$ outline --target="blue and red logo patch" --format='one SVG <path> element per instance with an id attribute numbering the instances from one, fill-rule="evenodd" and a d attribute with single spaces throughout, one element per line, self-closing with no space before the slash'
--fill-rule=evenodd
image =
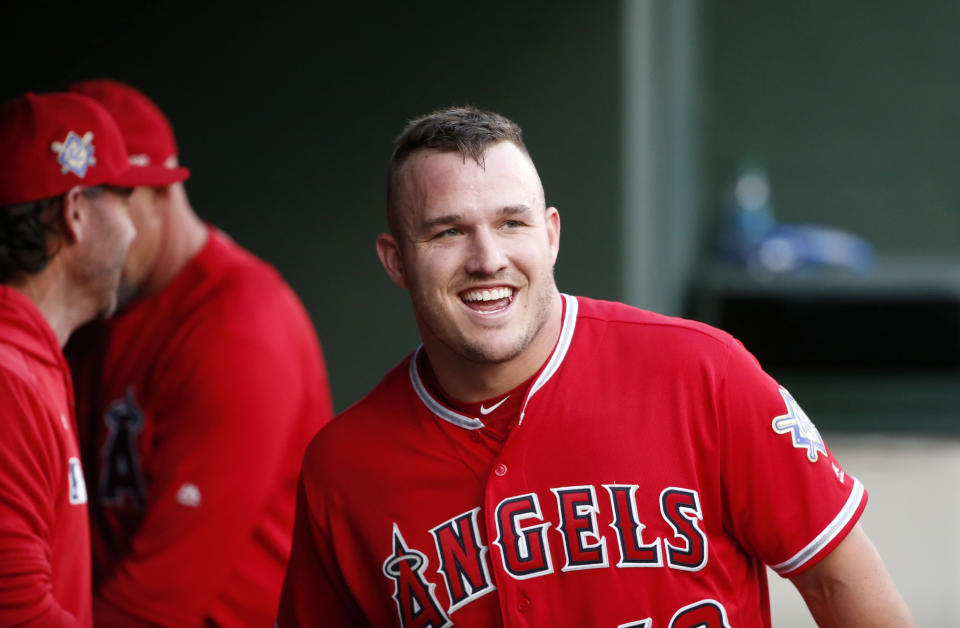
<path id="1" fill-rule="evenodd" d="M 92 143 L 94 133 L 88 132 L 81 136 L 71 130 L 63 143 L 54 141 L 51 145 L 51 150 L 58 154 L 57 162 L 62 166 L 61 174 L 71 172 L 80 178 L 84 177 L 89 166 L 96 164 L 96 160 L 94 156 L 95 148 Z"/>
<path id="2" fill-rule="evenodd" d="M 785 401 L 787 413 L 773 418 L 772 429 L 779 434 L 791 434 L 794 448 L 807 449 L 807 458 L 812 462 L 817 462 L 819 454 L 827 455 L 825 444 L 817 428 L 788 391 L 781 386 L 779 391 Z"/>

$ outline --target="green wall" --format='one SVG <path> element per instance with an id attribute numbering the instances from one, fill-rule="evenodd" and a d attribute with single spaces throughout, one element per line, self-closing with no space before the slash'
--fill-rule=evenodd
<path id="1" fill-rule="evenodd" d="M 707 189 L 713 205 L 703 207 L 705 222 L 715 222 L 722 192 L 743 160 L 766 164 L 778 220 L 826 225 L 857 233 L 875 246 L 877 270 L 869 276 L 805 276 L 775 280 L 765 287 L 742 276 L 735 284 L 763 294 L 785 296 L 781 306 L 798 325 L 783 325 L 780 343 L 822 343 L 834 333 L 894 354 L 911 333 L 935 335 L 941 346 L 959 348 L 956 314 L 943 320 L 914 316 L 909 324 L 898 324 L 897 312 L 923 312 L 925 293 L 949 303 L 955 314 L 960 275 L 960 186 L 955 181 L 960 152 L 960 3 L 946 0 L 872 0 L 781 2 L 740 0 L 706 3 L 704 41 Z M 833 345 L 834 357 L 800 368 L 771 368 L 771 374 L 792 391 L 821 428 L 866 431 L 958 432 L 957 408 L 960 398 L 957 370 L 926 365 L 881 369 L 865 360 L 857 367 L 837 365 L 858 357 L 856 352 Z M 837 297 L 830 329 L 802 324 L 810 299 L 828 299 L 831 278 L 848 283 L 849 289 Z M 872 315 L 842 332 L 843 309 L 873 295 L 878 298 Z M 771 347 L 747 345 L 759 355 Z"/>
<path id="2" fill-rule="evenodd" d="M 705 54 L 710 182 L 715 199 L 744 157 L 764 161 L 770 174 L 776 213 L 784 221 L 821 223 L 849 230 L 873 242 L 879 254 L 955 253 L 960 251 L 960 185 L 956 184 L 957 165 L 960 160 L 960 4 L 952 0 L 905 2 L 898 0 L 812 0 L 801 2 L 770 2 L 766 0 L 707 2 Z"/>

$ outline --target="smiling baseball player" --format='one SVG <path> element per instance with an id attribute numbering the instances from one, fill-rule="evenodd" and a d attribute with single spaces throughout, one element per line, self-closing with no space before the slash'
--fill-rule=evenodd
<path id="1" fill-rule="evenodd" d="M 398 139 L 390 165 L 387 212 L 392 232 L 377 239 L 378 256 L 393 282 L 409 291 L 423 344 L 364 398 L 318 433 L 304 459 L 291 558 L 281 600 L 279 626 L 599 626 L 613 628 L 715 628 L 770 626 L 765 565 L 795 582 L 816 620 L 827 626 L 910 626 L 912 619 L 877 553 L 857 523 L 868 497 L 861 483 L 843 471 L 804 412 L 736 340 L 714 328 L 617 304 L 560 294 L 552 272 L 559 249 L 560 214 L 545 204 L 541 183 L 516 125 L 498 114 L 466 108 L 438 112 L 411 122 Z"/>

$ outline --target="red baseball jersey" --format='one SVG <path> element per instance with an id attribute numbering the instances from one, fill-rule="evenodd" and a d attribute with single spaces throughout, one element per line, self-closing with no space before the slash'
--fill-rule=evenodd
<path id="1" fill-rule="evenodd" d="M 771 626 L 764 563 L 783 575 L 799 574 L 831 551 L 853 527 L 867 501 L 863 485 L 843 471 L 802 409 L 733 337 L 702 324 L 658 315 L 619 304 L 564 296 L 563 326 L 555 350 L 524 391 L 518 410 L 502 431 L 487 421 L 503 398 L 482 404 L 478 413 L 466 415 L 443 401 L 429 381 L 420 351 L 390 372 L 372 392 L 322 430 L 307 449 L 303 466 L 293 548 L 281 600 L 279 626 L 576 626 L 664 628 Z"/>
<path id="2" fill-rule="evenodd" d="M 291 539 L 299 464 L 308 441 L 333 415 L 325 365 L 314 329 L 301 303 L 275 270 L 237 246 L 223 234 L 211 229 L 208 243 L 161 293 L 137 302 L 114 319 L 85 331 L 68 350 L 77 381 L 78 411 L 87 464 L 93 526 L 95 615 L 100 622 L 124 624 L 123 614 L 164 625 L 199 626 L 208 621 L 220 626 L 273 625 Z"/>
<path id="3" fill-rule="evenodd" d="M 86 492 L 76 437 L 70 374 L 54 332 L 31 300 L 14 290 L 0 284 L 0 405 L 3 421 L 0 443 L 0 626 L 91 626 L 91 566 Z"/>

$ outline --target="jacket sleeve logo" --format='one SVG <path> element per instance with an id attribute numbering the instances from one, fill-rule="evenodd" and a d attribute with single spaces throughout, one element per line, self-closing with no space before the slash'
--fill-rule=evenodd
<path id="1" fill-rule="evenodd" d="M 71 457 L 68 461 L 68 475 L 69 497 L 69 503 L 74 505 L 87 504 L 87 493 L 80 460 L 76 457 Z"/>

